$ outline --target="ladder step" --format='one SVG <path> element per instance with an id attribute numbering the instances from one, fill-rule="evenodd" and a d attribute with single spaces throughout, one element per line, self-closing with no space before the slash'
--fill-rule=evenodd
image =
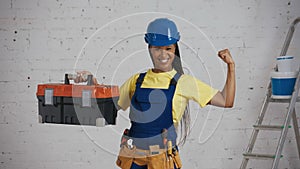
<path id="1" fill-rule="evenodd" d="M 280 131 L 285 127 L 282 125 L 253 125 L 253 127 L 257 130 L 280 130 Z M 288 126 L 288 128 L 291 128 L 291 126 Z"/>
<path id="2" fill-rule="evenodd" d="M 269 98 L 269 102 L 282 103 L 290 103 L 291 99 L 292 98 L 286 99 L 281 99 L 273 98 Z M 300 102 L 300 97 L 298 96 L 296 100 L 296 102 Z"/>
<path id="3" fill-rule="evenodd" d="M 249 158 L 254 159 L 274 159 L 275 157 L 275 155 L 271 154 L 262 154 L 248 153 L 244 153 L 243 156 L 247 159 L 251 159 Z M 284 156 L 282 155 L 279 157 L 281 158 Z"/>

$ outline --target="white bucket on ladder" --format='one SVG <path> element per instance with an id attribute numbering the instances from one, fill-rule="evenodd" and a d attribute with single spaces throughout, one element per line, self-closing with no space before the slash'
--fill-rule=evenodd
<path id="1" fill-rule="evenodd" d="M 277 56 L 277 61 L 278 71 L 281 72 L 292 72 L 294 71 L 293 67 L 293 63 L 294 57 L 292 56 L 279 56 L 278 58 Z"/>

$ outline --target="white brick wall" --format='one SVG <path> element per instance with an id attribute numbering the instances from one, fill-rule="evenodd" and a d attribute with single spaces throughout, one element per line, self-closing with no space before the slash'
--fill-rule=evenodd
<path id="1" fill-rule="evenodd" d="M 97 75 L 99 81 L 107 84 L 112 83 L 120 85 L 132 74 L 151 65 L 142 36 L 148 22 L 156 17 L 167 16 L 175 20 L 179 27 L 182 37 L 180 45 L 185 67 L 189 68 L 191 73 L 221 90 L 224 82 L 224 67 L 215 55 L 215 49 L 229 48 L 236 62 L 237 74 L 237 94 L 235 107 L 224 112 L 220 125 L 207 142 L 200 144 L 214 129 L 224 110 L 217 108 L 200 109 L 192 103 L 193 130 L 186 144 L 181 150 L 184 168 L 227 169 L 239 168 L 242 160 L 242 154 L 246 147 L 259 111 L 261 106 L 270 72 L 280 51 L 289 26 L 294 19 L 300 16 L 300 0 L 264 0 L 250 1 L 230 0 L 209 0 L 176 2 L 172 1 L 105 1 L 87 0 L 83 1 L 65 0 L 50 1 L 42 0 L 0 0 L 0 7 L 0 91 L 1 95 L 0 100 L 0 169 L 39 169 L 82 168 L 86 169 L 105 168 L 116 168 L 115 162 L 121 131 L 129 125 L 127 112 L 120 112 L 117 126 L 107 126 L 103 128 L 41 124 L 37 123 L 37 100 L 35 95 L 37 84 L 62 81 L 65 72 L 72 72 L 76 69 L 87 69 Z M 280 163 L 280 168 L 300 169 L 300 163 L 297 153 L 294 134 L 290 132 L 284 148 L 284 156 Z M 278 134 L 264 133 L 259 139 L 257 150 L 274 151 Z M 289 50 L 289 54 L 299 57 L 300 34 L 298 29 Z M 267 123 L 282 123 L 284 109 L 280 112 L 273 108 L 274 116 L 265 117 Z M 249 162 L 249 167 L 257 169 L 269 168 L 271 162 L 265 161 Z M 86 48 L 83 54 L 79 55 L 84 44 Z M 208 126 L 202 125 L 208 116 Z M 200 137 L 203 126 L 207 130 Z M 91 37 L 96 32 L 95 36 Z"/>

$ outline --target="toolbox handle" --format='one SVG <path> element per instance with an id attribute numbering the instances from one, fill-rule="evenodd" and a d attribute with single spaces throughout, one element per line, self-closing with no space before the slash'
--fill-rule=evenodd
<path id="1" fill-rule="evenodd" d="M 70 84 L 69 77 L 68 79 L 68 74 L 65 74 L 65 77 L 64 84 Z"/>
<path id="2" fill-rule="evenodd" d="M 90 85 L 88 86 L 93 85 L 94 85 L 93 80 L 93 75 L 88 75 L 87 81 L 87 85 Z"/>
<path id="3" fill-rule="evenodd" d="M 87 78 L 87 85 L 89 86 L 94 85 L 93 80 L 93 75 L 88 75 Z M 66 84 L 70 84 L 70 80 L 69 75 L 71 74 L 67 74 L 66 72 L 65 77 L 64 83 Z"/>

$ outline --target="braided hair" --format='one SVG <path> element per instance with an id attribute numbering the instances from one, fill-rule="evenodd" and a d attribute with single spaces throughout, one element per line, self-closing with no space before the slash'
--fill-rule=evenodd
<path id="1" fill-rule="evenodd" d="M 182 117 L 179 124 L 179 128 L 177 128 L 177 132 L 179 129 L 180 133 L 179 145 L 184 145 L 186 141 L 188 134 L 189 136 L 190 130 L 190 112 L 189 105 L 188 103 L 185 109 Z M 179 47 L 177 43 L 175 45 L 175 56 L 174 60 L 172 64 L 174 69 L 180 74 L 184 74 L 183 68 L 180 56 Z"/>

